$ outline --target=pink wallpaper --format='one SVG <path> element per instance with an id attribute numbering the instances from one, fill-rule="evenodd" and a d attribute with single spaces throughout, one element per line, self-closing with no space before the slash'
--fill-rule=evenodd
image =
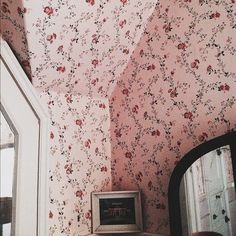
<path id="1" fill-rule="evenodd" d="M 47 104 L 51 122 L 49 135 L 50 143 L 50 162 L 49 183 L 50 191 L 49 199 L 50 203 L 49 216 L 49 235 L 87 235 L 91 230 L 91 206 L 90 199 L 92 191 L 111 190 L 110 143 L 109 129 L 110 127 L 110 119 L 108 110 L 103 107 L 108 107 L 108 100 L 93 99 L 83 96 L 72 96 L 68 94 L 60 94 L 53 92 L 40 94 L 43 102 Z"/>
<path id="2" fill-rule="evenodd" d="M 106 97 L 110 95 L 115 85 L 115 82 L 119 75 L 124 69 L 140 37 L 148 18 L 153 11 L 157 0 L 143 1 L 140 0 L 136 1 L 119 0 L 115 1 L 107 0 L 60 1 L 46 0 L 37 2 L 17 0 L 5 0 L 1 2 L 1 8 L 4 13 L 2 18 L 3 32 L 4 37 L 17 49 L 22 51 L 22 57 L 31 65 L 31 73 L 33 85 L 41 90 L 53 90 L 59 92 L 79 94 L 100 97 Z"/>
<path id="3" fill-rule="evenodd" d="M 167 196 L 168 184 L 172 170 L 180 158 L 194 146 L 228 131 L 236 128 L 236 69 L 235 65 L 236 57 L 236 18 L 236 3 L 232 1 L 171 1 L 161 0 L 153 14 L 149 19 L 147 27 L 126 68 L 120 78 L 110 99 L 111 107 L 112 175 L 114 189 L 134 189 L 139 188 L 143 191 L 144 203 L 144 223 L 146 231 L 169 234 Z"/>
<path id="4" fill-rule="evenodd" d="M 173 169 L 180 158 L 193 147 L 211 138 L 236 128 L 236 100 L 235 96 L 236 86 L 236 70 L 235 65 L 236 43 L 235 30 L 236 4 L 234 0 L 201 0 L 197 1 L 187 0 L 134 1 L 124 0 L 111 1 L 107 0 L 60 1 L 46 0 L 41 2 L 4 0 L 1 4 L 1 34 L 10 43 L 39 93 L 43 102 L 47 103 L 51 121 L 49 137 L 50 143 L 50 206 L 49 213 L 50 235 L 85 235 L 89 233 L 91 225 L 90 220 L 91 215 L 89 195 L 92 190 L 125 189 L 141 189 L 143 193 L 144 225 L 146 231 L 165 234 L 169 233 L 167 195 L 168 182 Z"/>

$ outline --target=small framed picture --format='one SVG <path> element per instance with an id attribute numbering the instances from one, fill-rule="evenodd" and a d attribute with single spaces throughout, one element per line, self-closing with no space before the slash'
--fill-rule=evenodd
<path id="1" fill-rule="evenodd" d="M 114 233 L 127 233 L 142 232 L 143 228 L 142 220 L 141 197 L 140 191 L 114 191 L 112 192 L 96 192 L 92 193 L 92 223 L 93 233 L 97 234 Z"/>

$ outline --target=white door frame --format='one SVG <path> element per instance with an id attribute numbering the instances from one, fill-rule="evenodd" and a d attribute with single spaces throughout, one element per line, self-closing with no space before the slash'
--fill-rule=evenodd
<path id="1" fill-rule="evenodd" d="M 14 216 L 15 226 L 15 230 L 14 235 L 19 236 L 44 236 L 48 235 L 48 228 L 47 224 L 48 220 L 48 148 L 47 144 L 48 136 L 48 115 L 45 108 L 42 105 L 34 88 L 8 45 L 4 40 L 0 38 L 1 56 L 0 55 L 1 69 L 1 98 L 1 110 L 6 113 L 16 131 L 17 146 L 16 173 L 16 207 Z"/>

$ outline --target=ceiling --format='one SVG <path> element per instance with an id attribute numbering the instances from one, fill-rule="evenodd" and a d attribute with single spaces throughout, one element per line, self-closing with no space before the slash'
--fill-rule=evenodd
<path id="1" fill-rule="evenodd" d="M 15 17 L 18 22 L 21 20 L 25 35 L 26 35 L 25 51 L 28 55 L 30 62 L 32 81 L 35 87 L 44 91 L 52 90 L 56 92 L 78 94 L 93 97 L 109 97 L 112 92 L 119 77 L 126 67 L 131 55 L 138 43 L 145 28 L 146 23 L 153 12 L 158 0 L 140 1 L 116 0 L 117 1 L 108 0 L 86 0 L 80 1 L 76 0 L 63 0 L 55 1 L 51 0 L 43 1 L 43 3 L 28 0 L 18 3 L 23 5 L 17 7 L 9 0 L 8 3 L 11 9 L 11 17 Z M 14 11 L 18 11 L 18 19 L 13 15 Z"/>

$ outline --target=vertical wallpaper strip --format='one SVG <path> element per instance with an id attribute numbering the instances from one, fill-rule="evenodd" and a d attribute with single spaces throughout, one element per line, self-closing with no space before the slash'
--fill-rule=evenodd
<path id="1" fill-rule="evenodd" d="M 113 189 L 141 189 L 143 194 L 144 224 L 146 232 L 160 233 L 165 235 L 169 233 L 167 194 L 170 176 L 177 162 L 191 149 L 205 141 L 236 128 L 236 69 L 235 65 L 236 57 L 236 36 L 235 17 L 236 7 L 234 1 L 161 1 L 150 18 L 145 31 L 135 50 L 127 67 L 119 79 L 110 99 L 112 158 L 112 175 Z"/>
<path id="2" fill-rule="evenodd" d="M 74 96 L 67 94 L 60 94 L 53 92 L 40 94 L 43 102 L 47 103 L 51 121 L 49 138 L 50 136 L 50 169 L 49 178 L 50 194 L 49 199 L 50 203 L 49 216 L 49 227 L 50 225 L 49 235 L 88 235 L 91 231 L 91 204 L 90 199 L 92 191 L 100 191 L 111 190 L 110 155 L 110 136 L 109 132 L 110 124 L 110 120 L 108 110 L 108 102 L 104 99 L 93 99 L 83 96 Z"/>

